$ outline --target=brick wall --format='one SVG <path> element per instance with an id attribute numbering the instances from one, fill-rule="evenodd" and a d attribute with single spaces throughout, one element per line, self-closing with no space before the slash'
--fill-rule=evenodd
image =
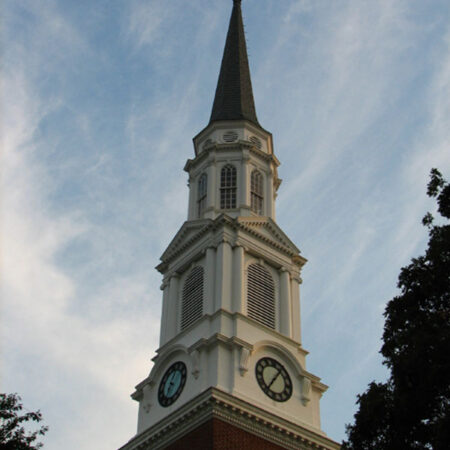
<path id="1" fill-rule="evenodd" d="M 283 448 L 239 428 L 217 419 L 213 419 L 200 426 L 167 447 L 166 450 L 247 450 L 251 449 L 264 450 L 279 450 Z"/>

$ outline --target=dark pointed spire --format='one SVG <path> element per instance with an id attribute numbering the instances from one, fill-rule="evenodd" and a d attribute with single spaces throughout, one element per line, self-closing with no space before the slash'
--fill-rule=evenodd
<path id="1" fill-rule="evenodd" d="M 241 9 L 241 0 L 233 0 L 233 8 L 228 31 L 215 97 L 211 115 L 210 122 L 224 120 L 240 120 L 245 119 L 259 125 L 256 115 L 250 75 L 244 30 Z"/>

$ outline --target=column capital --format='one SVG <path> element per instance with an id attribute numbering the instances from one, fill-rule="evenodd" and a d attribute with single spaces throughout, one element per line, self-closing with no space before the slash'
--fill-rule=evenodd
<path id="1" fill-rule="evenodd" d="M 230 238 L 227 236 L 223 236 L 219 243 L 219 245 L 222 244 L 226 244 L 230 245 L 231 248 L 232 246 L 232 242 L 231 238 Z"/>
<path id="2" fill-rule="evenodd" d="M 243 149 L 242 154 L 242 159 L 244 162 L 248 162 L 251 159 L 250 154 L 248 149 Z"/>

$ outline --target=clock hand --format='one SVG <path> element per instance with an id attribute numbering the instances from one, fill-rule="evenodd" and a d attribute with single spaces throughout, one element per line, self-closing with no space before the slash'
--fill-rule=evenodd
<path id="1" fill-rule="evenodd" d="M 277 379 L 281 372 L 281 370 L 278 370 L 276 374 L 273 378 L 268 386 L 269 390 L 270 388 L 275 381 Z"/>
<path id="2" fill-rule="evenodd" d="M 171 373 L 168 379 L 167 380 L 166 384 L 167 388 L 167 395 L 169 395 L 170 396 L 172 388 L 174 384 L 174 373 Z"/>

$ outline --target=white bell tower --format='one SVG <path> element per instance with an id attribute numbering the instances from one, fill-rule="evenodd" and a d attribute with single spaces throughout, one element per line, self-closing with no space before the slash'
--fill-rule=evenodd
<path id="1" fill-rule="evenodd" d="M 307 351 L 301 345 L 299 288 L 301 268 L 307 260 L 275 222 L 275 199 L 280 183 L 277 170 L 280 163 L 274 154 L 272 135 L 261 127 L 256 117 L 242 19 L 240 0 L 234 0 L 233 8 L 210 123 L 194 139 L 195 158 L 187 160 L 184 170 L 189 173 L 189 196 L 188 217 L 164 253 L 157 268 L 163 276 L 163 300 L 160 343 L 150 375 L 137 385 L 132 397 L 139 402 L 137 435 L 121 449 L 203 448 L 247 448 L 338 449 L 339 445 L 321 432 L 319 402 L 327 387 L 305 368 Z"/>

